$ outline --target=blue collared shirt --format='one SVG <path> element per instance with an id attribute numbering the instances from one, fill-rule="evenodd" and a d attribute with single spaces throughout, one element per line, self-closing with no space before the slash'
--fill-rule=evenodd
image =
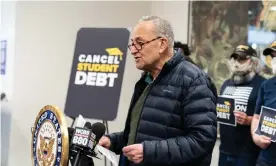
<path id="1" fill-rule="evenodd" d="M 255 114 L 260 114 L 261 110 L 261 107 L 264 106 L 276 109 L 276 77 L 274 77 L 272 78 L 267 80 L 263 82 L 259 91 L 258 98 L 256 103 Z M 262 149 L 260 155 L 261 158 L 266 161 L 271 162 L 276 164 L 276 143 L 274 143 L 272 142 L 270 146 L 266 149 Z"/>

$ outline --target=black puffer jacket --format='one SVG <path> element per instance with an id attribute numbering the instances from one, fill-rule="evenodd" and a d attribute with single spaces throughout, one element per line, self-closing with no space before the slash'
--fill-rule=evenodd
<path id="1" fill-rule="evenodd" d="M 137 130 L 135 143 L 143 143 L 144 157 L 143 163 L 139 164 L 144 166 L 208 166 L 210 165 L 213 148 L 215 144 L 217 133 L 216 106 L 217 96 L 217 92 L 215 87 L 205 73 L 197 67 L 184 59 L 183 55 L 178 51 L 171 60 L 165 64 L 161 72 L 154 82 L 144 104 Z M 122 153 L 122 148 L 126 145 L 130 127 L 130 117 L 132 108 L 146 86 L 144 82 L 145 74 L 136 84 L 134 94 L 132 98 L 124 131 L 117 133 L 113 133 L 108 136 L 111 140 L 112 145 L 111 150 L 118 154 Z M 128 165 L 132 166 L 139 165 L 133 163 L 129 163 L 125 157 L 121 155 L 120 160 L 120 166 Z"/>

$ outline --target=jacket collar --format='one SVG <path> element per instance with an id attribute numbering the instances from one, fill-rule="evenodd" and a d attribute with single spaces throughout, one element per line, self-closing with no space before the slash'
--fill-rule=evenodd
<path id="1" fill-rule="evenodd" d="M 184 57 L 184 56 L 179 48 L 178 50 L 177 50 L 174 52 L 174 56 L 168 61 L 165 63 L 166 67 L 170 69 L 176 66 Z"/>
<path id="2" fill-rule="evenodd" d="M 179 48 L 178 51 L 177 49 L 174 53 L 174 56 L 169 60 L 165 63 L 162 70 L 165 70 L 166 72 L 172 69 L 177 65 L 179 64 L 177 63 L 181 63 L 180 62 L 184 57 L 184 56 Z M 141 78 L 144 79 L 147 77 L 148 73 L 149 72 L 143 72 Z"/>

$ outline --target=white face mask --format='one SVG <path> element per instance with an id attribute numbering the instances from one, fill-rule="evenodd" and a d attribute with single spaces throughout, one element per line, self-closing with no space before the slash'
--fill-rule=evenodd
<path id="1" fill-rule="evenodd" d="M 276 74 L 276 57 L 273 57 L 271 61 L 272 70 L 273 74 Z"/>
<path id="2" fill-rule="evenodd" d="M 246 62 L 242 64 L 232 58 L 231 59 L 229 63 L 229 66 L 232 73 L 236 74 L 241 75 L 251 72 L 253 69 L 253 63 L 252 65 L 251 61 Z"/>

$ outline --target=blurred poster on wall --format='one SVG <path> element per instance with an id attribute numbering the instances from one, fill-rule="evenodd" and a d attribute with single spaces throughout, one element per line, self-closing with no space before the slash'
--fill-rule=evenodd
<path id="1" fill-rule="evenodd" d="M 191 33 L 189 44 L 191 47 L 191 57 L 199 67 L 200 67 L 211 77 L 218 89 L 220 89 L 221 85 L 226 79 L 230 77 L 230 73 L 227 64 L 227 60 L 229 59 L 230 55 L 239 44 L 247 44 L 248 18 L 248 2 L 230 1 L 193 1 L 190 3 L 191 7 Z"/>
<path id="2" fill-rule="evenodd" d="M 194 1 L 190 2 L 191 11 L 190 15 L 191 22 L 190 26 L 191 32 L 189 39 L 189 44 L 191 47 L 191 57 L 196 63 L 201 68 L 210 75 L 218 89 L 220 89 L 221 85 L 228 78 L 230 78 L 230 73 L 227 62 L 230 55 L 239 44 L 249 44 L 256 50 L 263 66 L 264 67 L 261 73 L 264 77 L 268 78 L 272 76 L 271 65 L 270 66 L 271 56 L 263 56 L 263 50 L 276 40 L 276 1 L 261 0 L 261 1 L 202 1 Z"/>
<path id="3" fill-rule="evenodd" d="M 94 119 L 110 121 L 115 119 L 117 115 L 123 77 L 125 68 L 126 58 L 130 32 L 127 28 L 82 28 L 78 31 L 77 36 L 76 43 L 71 72 L 65 108 L 65 115 L 76 118 L 80 114 L 85 118 L 89 118 Z"/>
<path id="4" fill-rule="evenodd" d="M 1 56 L 0 54 L 1 58 L 1 62 L 0 66 L 1 70 L 1 75 L 5 75 L 6 73 L 6 65 L 7 49 L 7 40 L 1 40 L 0 43 Z"/>
<path id="5" fill-rule="evenodd" d="M 265 67 L 262 73 L 264 76 L 268 78 L 272 76 L 271 63 L 270 65 L 271 57 L 269 56 L 263 56 L 263 50 L 276 40 L 276 2 L 274 1 L 263 0 L 261 1 L 252 1 L 249 3 L 248 14 L 249 23 L 248 24 L 248 43 L 253 46 L 252 47 L 256 49 L 261 60 Z"/>

